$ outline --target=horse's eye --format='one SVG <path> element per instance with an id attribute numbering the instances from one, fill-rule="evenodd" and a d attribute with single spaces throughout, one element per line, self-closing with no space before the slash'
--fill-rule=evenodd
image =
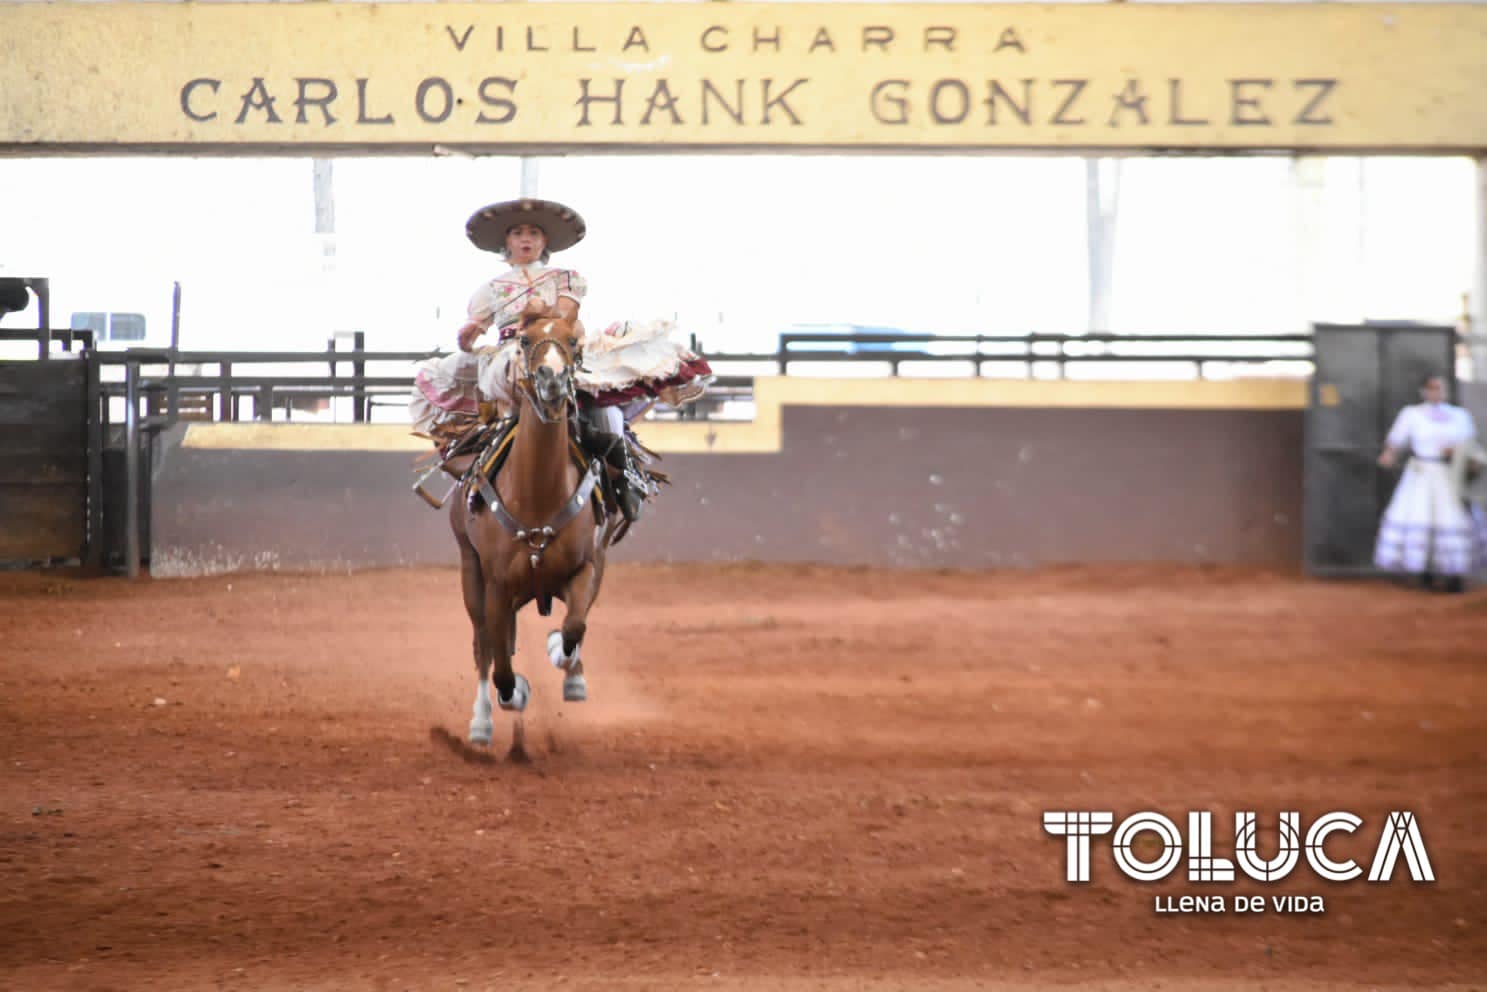
<path id="1" fill-rule="evenodd" d="M 529 347 L 531 343 L 530 335 L 523 333 L 519 337 L 520 342 L 523 347 Z"/>
<path id="2" fill-rule="evenodd" d="M 568 340 L 568 344 L 571 349 L 575 349 L 578 347 L 579 341 L 576 336 L 571 336 Z"/>

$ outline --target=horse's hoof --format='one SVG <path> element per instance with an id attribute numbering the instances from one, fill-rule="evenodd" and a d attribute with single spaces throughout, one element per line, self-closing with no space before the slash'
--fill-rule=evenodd
<path id="1" fill-rule="evenodd" d="M 563 636 L 560 631 L 553 630 L 549 633 L 546 646 L 550 662 L 555 668 L 565 671 L 571 669 L 579 657 L 581 645 L 575 646 L 575 651 L 571 658 L 565 655 L 563 648 Z"/>
<path id="2" fill-rule="evenodd" d="M 573 674 L 565 678 L 563 685 L 563 697 L 566 702 L 583 702 L 587 700 L 586 680 L 582 674 Z"/>
<path id="3" fill-rule="evenodd" d="M 468 741 L 474 745 L 487 746 L 493 741 L 493 723 L 488 720 L 484 721 L 472 720 L 469 729 Z"/>
<path id="4" fill-rule="evenodd" d="M 520 712 L 525 710 L 530 697 L 530 687 L 528 681 L 520 674 L 515 674 L 515 685 L 510 698 L 502 697 L 498 691 L 497 701 L 502 710 Z"/>

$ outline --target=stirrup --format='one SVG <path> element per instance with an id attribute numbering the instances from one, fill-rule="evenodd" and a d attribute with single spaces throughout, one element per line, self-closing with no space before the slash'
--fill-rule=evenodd
<path id="1" fill-rule="evenodd" d="M 581 434 L 584 450 L 616 473 L 609 481 L 617 507 L 628 523 L 632 523 L 639 518 L 647 489 L 646 481 L 630 451 L 627 439 L 621 434 L 613 434 L 597 431 L 586 431 Z"/>
<path id="2" fill-rule="evenodd" d="M 632 524 L 638 520 L 646 500 L 637 490 L 632 481 L 622 474 L 621 481 L 617 480 L 616 489 L 616 501 L 621 512 L 627 522 Z"/>
<path id="3" fill-rule="evenodd" d="M 626 451 L 623 458 L 623 466 L 616 466 L 619 470 L 612 483 L 616 503 L 622 514 L 628 523 L 634 523 L 640 516 L 647 497 L 649 485 L 635 462 Z"/>
<path id="4" fill-rule="evenodd" d="M 443 508 L 449 497 L 458 485 L 458 480 L 452 480 L 442 496 L 436 496 L 433 491 L 429 488 L 428 483 L 444 469 L 441 463 L 434 466 L 419 477 L 413 486 L 413 491 L 433 508 L 437 510 Z"/>

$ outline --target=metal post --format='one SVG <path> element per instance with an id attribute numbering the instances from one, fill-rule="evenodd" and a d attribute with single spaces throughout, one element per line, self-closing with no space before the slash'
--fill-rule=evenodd
<path id="1" fill-rule="evenodd" d="M 1487 155 L 1476 159 L 1475 194 L 1475 273 L 1473 298 L 1470 302 L 1472 317 L 1468 331 L 1474 336 L 1470 348 L 1473 381 L 1487 382 Z"/>
<path id="2" fill-rule="evenodd" d="M 46 277 L 28 280 L 28 284 L 37 299 L 38 311 L 38 333 L 39 360 L 49 360 L 51 332 L 49 281 Z"/>
<path id="3" fill-rule="evenodd" d="M 339 361 L 333 356 L 328 362 L 329 376 L 332 381 L 330 386 L 329 403 L 333 422 L 339 422 L 337 402 L 339 395 Z M 326 351 L 333 355 L 338 351 L 339 333 L 333 333 L 331 337 L 327 340 Z"/>
<path id="4" fill-rule="evenodd" d="M 236 404 L 233 398 L 231 363 L 224 361 L 220 363 L 219 374 L 220 383 L 219 390 L 218 420 L 223 422 L 236 421 Z"/>
<path id="5" fill-rule="evenodd" d="M 520 195 L 524 197 L 536 197 L 538 190 L 539 168 L 538 160 L 529 156 L 522 156 L 521 162 Z"/>
<path id="6" fill-rule="evenodd" d="M 369 404 L 365 384 L 366 361 L 363 356 L 365 352 L 365 331 L 356 331 L 354 335 L 354 353 L 357 357 L 353 361 L 354 391 L 353 401 L 354 405 L 353 416 L 354 422 L 363 423 L 369 419 Z"/>
<path id="7" fill-rule="evenodd" d="M 84 352 L 83 359 L 86 363 L 87 387 L 87 495 L 88 512 L 86 565 L 98 570 L 105 565 L 106 555 L 103 543 L 102 468 L 103 461 L 104 413 L 108 400 L 101 390 L 100 358 L 96 350 L 89 348 Z"/>
<path id="8" fill-rule="evenodd" d="M 32 279 L 31 286 L 37 297 L 38 305 L 38 316 L 40 328 L 49 329 L 51 325 L 49 279 L 45 278 Z"/>
<path id="9" fill-rule="evenodd" d="M 174 354 L 179 348 L 181 303 L 182 295 L 181 284 L 178 280 L 173 285 L 171 331 L 171 345 L 172 359 L 174 359 Z"/>
<path id="10" fill-rule="evenodd" d="M 175 360 L 179 345 L 181 294 L 181 284 L 176 280 L 173 285 L 170 354 L 170 360 L 168 368 L 168 417 L 173 424 L 179 416 L 179 388 L 176 382 Z"/>
<path id="11" fill-rule="evenodd" d="M 125 562 L 126 574 L 130 579 L 138 578 L 140 569 L 139 491 L 139 413 L 138 408 L 140 367 L 137 361 L 128 361 L 126 365 L 125 452 Z"/>

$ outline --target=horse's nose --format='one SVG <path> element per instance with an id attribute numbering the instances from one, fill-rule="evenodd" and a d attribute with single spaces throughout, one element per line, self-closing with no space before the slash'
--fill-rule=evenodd
<path id="1" fill-rule="evenodd" d="M 534 373 L 534 379 L 536 390 L 539 396 L 548 401 L 556 400 L 563 390 L 558 374 L 552 369 L 544 366 L 538 368 Z"/>

